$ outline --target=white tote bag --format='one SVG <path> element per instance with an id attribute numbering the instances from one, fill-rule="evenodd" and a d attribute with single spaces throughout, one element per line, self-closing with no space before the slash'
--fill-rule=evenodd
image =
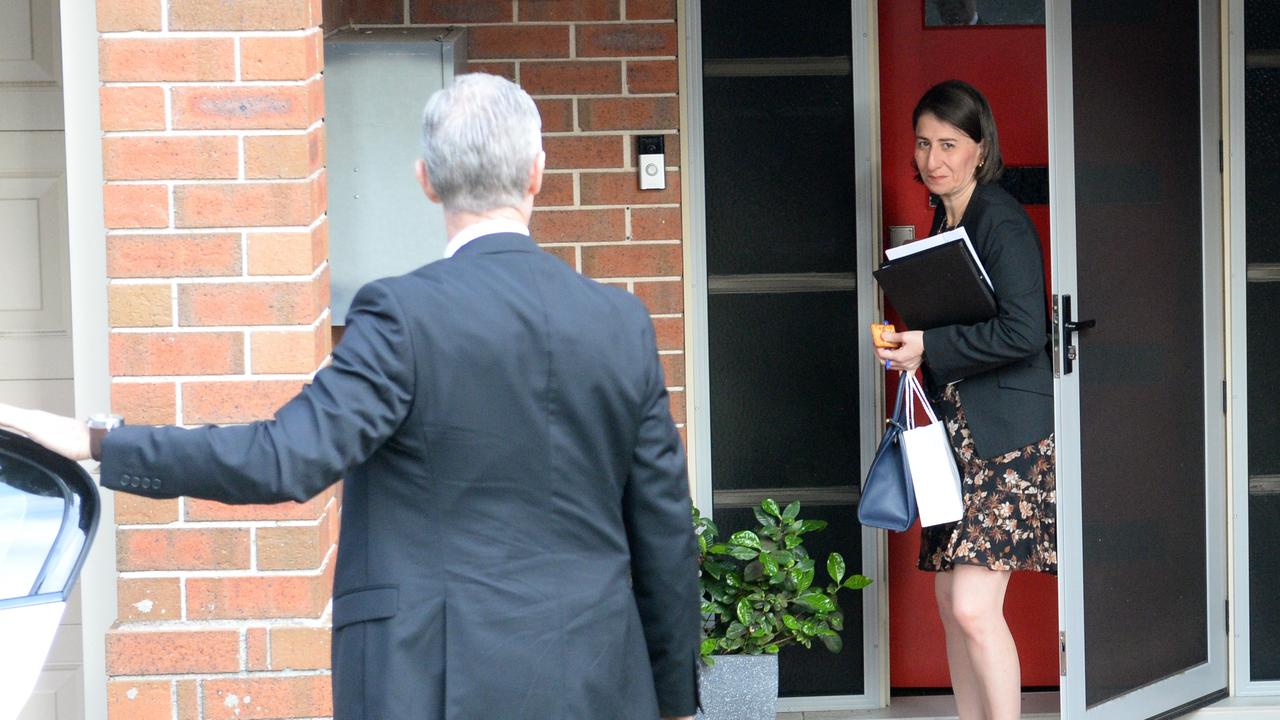
<path id="1" fill-rule="evenodd" d="M 964 511 L 960 476 L 945 426 L 935 415 L 914 373 L 903 373 L 903 381 L 907 382 L 910 393 L 920 399 L 929 421 L 928 425 L 916 425 L 914 399 L 907 403 L 906 421 L 907 429 L 901 434 L 901 442 L 916 497 L 919 517 L 922 527 L 956 521 L 962 518 Z"/>

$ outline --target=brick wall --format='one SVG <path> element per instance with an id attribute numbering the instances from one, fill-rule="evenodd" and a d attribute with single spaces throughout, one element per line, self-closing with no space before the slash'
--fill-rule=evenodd
<path id="1" fill-rule="evenodd" d="M 683 433 L 685 418 L 683 267 L 677 54 L 676 0 L 328 0 L 325 10 L 342 19 L 326 21 L 326 29 L 352 25 L 450 25 L 467 27 L 469 69 L 502 75 L 521 84 L 534 97 L 542 114 L 548 171 L 532 223 L 533 238 L 587 276 L 626 287 L 642 299 L 652 313 L 672 400 L 672 412 Z M 664 134 L 668 168 L 665 191 L 638 190 L 636 135 Z"/>
<path id="2" fill-rule="evenodd" d="M 97 0 L 109 284 L 110 356 L 113 408 L 134 423 L 232 423 L 267 417 L 308 379 L 329 354 L 320 3 L 309 0 Z M 109 717 L 118 720 L 329 716 L 327 617 L 338 517 L 338 494 L 331 490 L 305 504 L 235 508 L 194 500 L 149 500 L 117 495 L 118 622 L 107 637 Z"/>

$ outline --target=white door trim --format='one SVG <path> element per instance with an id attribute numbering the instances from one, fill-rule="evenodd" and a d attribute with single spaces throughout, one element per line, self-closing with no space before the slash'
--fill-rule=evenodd
<path id="1" fill-rule="evenodd" d="M 68 229 L 71 288 L 75 411 L 80 418 L 109 408 L 108 334 L 106 253 L 102 192 L 103 181 L 96 13 L 82 9 L 61 13 L 62 58 L 67 166 Z M 110 491 L 101 493 L 101 519 L 96 540 L 81 573 L 84 699 L 85 720 L 107 720 L 105 636 L 116 617 L 116 596 L 114 497 Z"/>

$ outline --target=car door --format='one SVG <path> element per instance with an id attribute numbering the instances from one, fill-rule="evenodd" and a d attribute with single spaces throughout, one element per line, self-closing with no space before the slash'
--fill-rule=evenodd
<path id="1" fill-rule="evenodd" d="M 55 454 L 23 437 L 0 430 L 0 638 L 4 638 L 5 651 L 0 654 L 0 677 L 5 678 L 6 691 L 0 694 L 0 720 L 14 720 L 25 705 L 42 668 L 71 593 L 94 538 L 100 514 L 99 496 L 94 482 L 80 465 Z"/>

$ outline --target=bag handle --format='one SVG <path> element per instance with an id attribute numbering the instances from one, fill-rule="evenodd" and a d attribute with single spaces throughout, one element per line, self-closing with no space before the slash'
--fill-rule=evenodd
<path id="1" fill-rule="evenodd" d="M 914 406 L 914 399 L 918 397 L 930 422 L 925 425 L 939 422 L 927 397 L 914 373 L 904 372 L 905 378 L 903 378 L 908 385 L 913 399 L 908 402 L 907 421 L 908 429 L 916 429 Z"/>
<path id="2" fill-rule="evenodd" d="M 907 389 L 905 377 L 908 374 L 904 371 L 900 371 L 895 403 L 893 413 L 890 417 L 890 421 L 900 427 L 905 427 L 904 406 L 904 398 L 907 393 Z"/>

